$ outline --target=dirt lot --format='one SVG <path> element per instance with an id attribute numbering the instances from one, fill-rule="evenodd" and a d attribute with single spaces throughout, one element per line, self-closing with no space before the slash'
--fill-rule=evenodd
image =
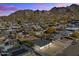
<path id="1" fill-rule="evenodd" d="M 79 56 L 79 41 L 78 39 L 77 44 L 73 45 L 70 45 L 69 47 L 64 50 L 62 54 L 58 54 L 58 55 L 65 56 Z"/>

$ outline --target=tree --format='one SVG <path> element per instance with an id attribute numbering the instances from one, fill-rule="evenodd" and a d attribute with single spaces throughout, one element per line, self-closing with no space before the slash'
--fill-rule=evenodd
<path id="1" fill-rule="evenodd" d="M 76 32 L 72 34 L 71 37 L 78 39 L 79 39 L 79 32 Z"/>
<path id="2" fill-rule="evenodd" d="M 48 27 L 46 31 L 44 32 L 48 34 L 49 34 L 57 31 L 56 30 L 54 27 Z"/>

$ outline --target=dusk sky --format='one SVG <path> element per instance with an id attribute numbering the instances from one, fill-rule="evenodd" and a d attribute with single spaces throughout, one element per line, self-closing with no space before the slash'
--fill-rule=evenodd
<path id="1" fill-rule="evenodd" d="M 40 10 L 49 10 L 54 7 L 65 7 L 70 5 L 72 4 L 69 4 L 65 3 L 67 4 L 63 3 L 0 3 L 0 16 L 5 16 L 10 14 L 18 10 L 22 10 L 26 9 L 37 10 L 37 9 Z"/>

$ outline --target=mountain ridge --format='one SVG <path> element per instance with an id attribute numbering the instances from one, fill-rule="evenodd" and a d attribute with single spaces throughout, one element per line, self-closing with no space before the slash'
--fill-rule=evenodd
<path id="1" fill-rule="evenodd" d="M 65 7 L 55 7 L 49 10 L 40 10 L 42 11 L 38 10 L 34 10 L 36 11 L 31 10 L 27 9 L 29 10 L 19 10 L 13 13 L 8 16 L 1 16 L 0 18 L 1 20 L 10 21 L 8 20 L 13 21 L 17 21 L 18 20 L 23 21 L 21 20 L 26 21 L 24 20 L 32 22 L 38 22 L 42 21 L 47 23 L 48 22 L 53 19 L 60 20 L 67 19 L 65 20 L 74 19 L 79 19 L 79 5 L 73 4 L 72 5 Z"/>

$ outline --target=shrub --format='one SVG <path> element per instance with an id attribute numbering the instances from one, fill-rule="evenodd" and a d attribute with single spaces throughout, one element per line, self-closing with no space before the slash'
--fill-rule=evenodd
<path id="1" fill-rule="evenodd" d="M 77 39 L 79 39 L 79 32 L 76 32 L 72 34 L 71 37 L 73 37 Z"/>
<path id="2" fill-rule="evenodd" d="M 27 40 L 25 41 L 21 41 L 23 45 L 24 43 L 24 45 L 33 46 L 34 45 L 32 41 Z"/>

